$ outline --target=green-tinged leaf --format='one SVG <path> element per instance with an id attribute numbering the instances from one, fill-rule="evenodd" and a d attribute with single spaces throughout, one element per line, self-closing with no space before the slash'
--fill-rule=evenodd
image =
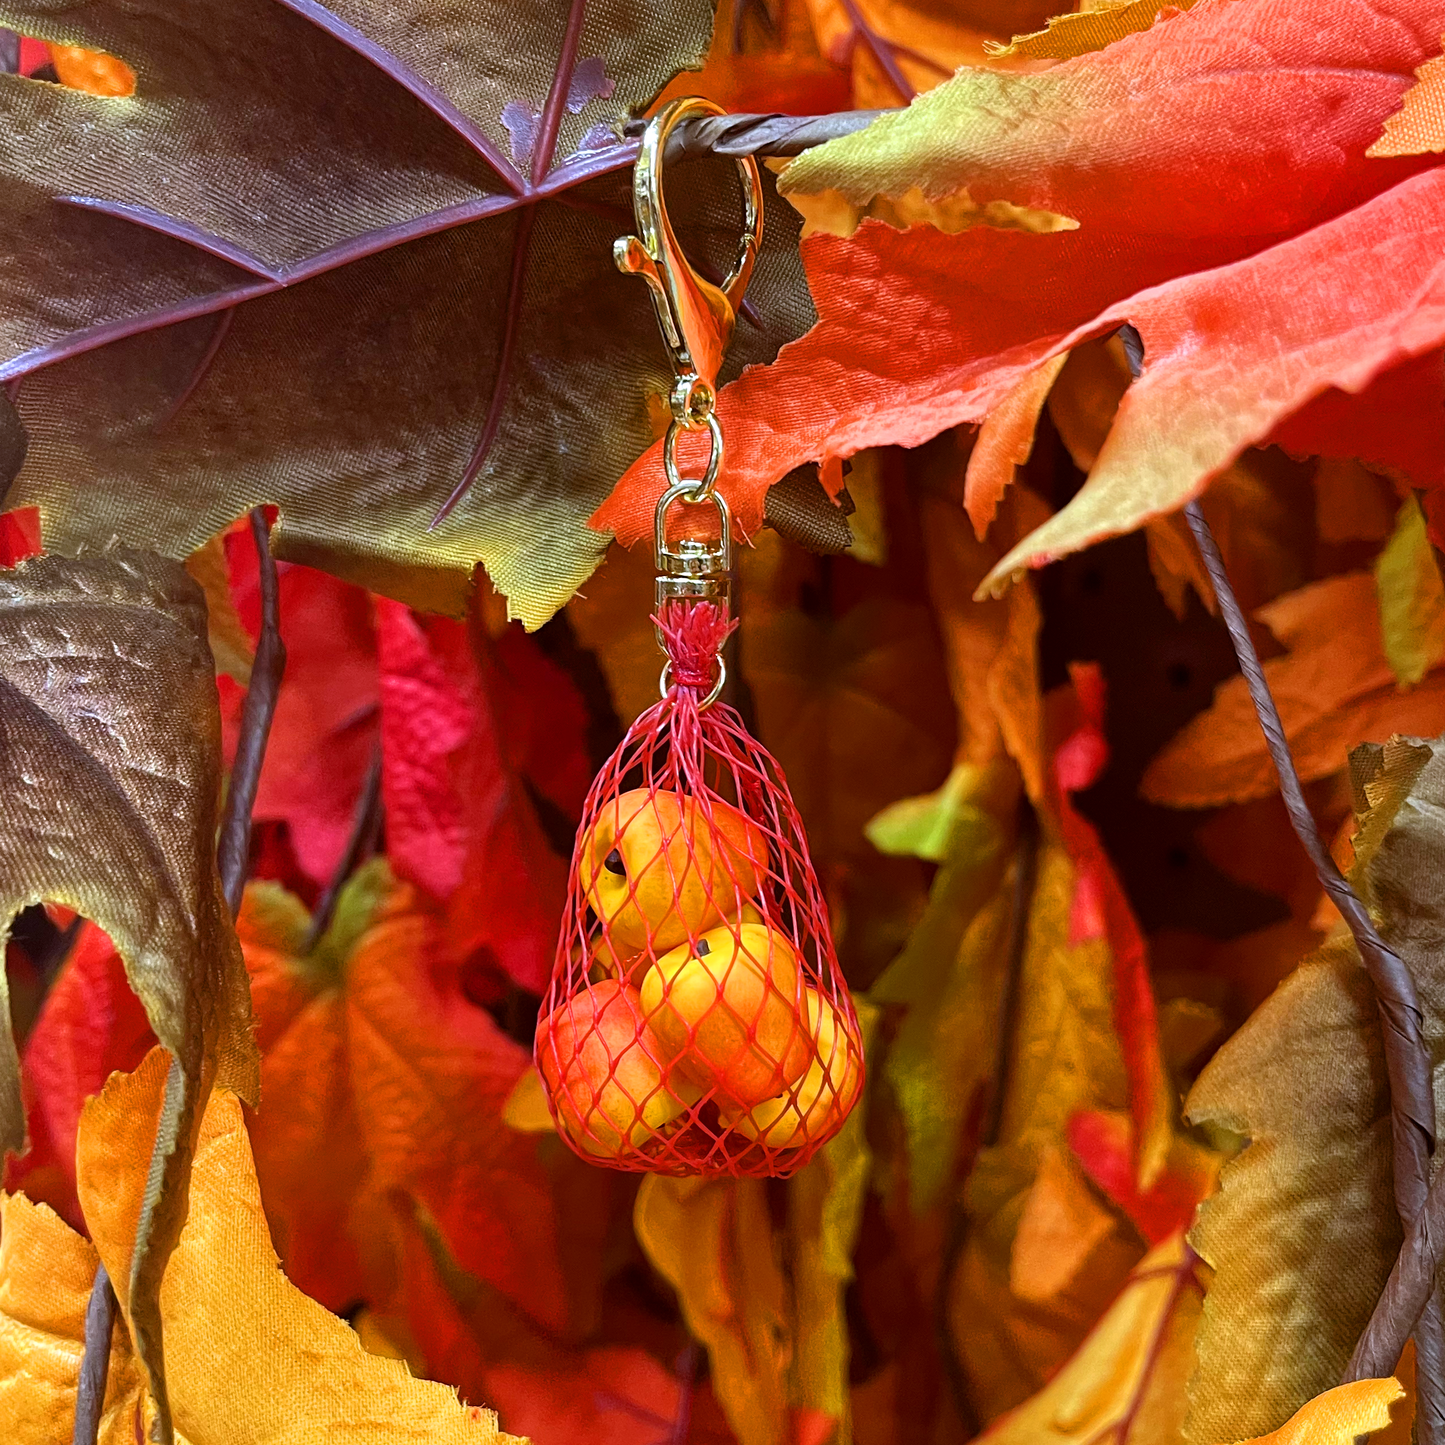
<path id="1" fill-rule="evenodd" d="M 978 789 L 984 770 L 968 764 L 956 765 L 940 788 L 930 793 L 898 800 L 875 815 L 864 828 L 865 836 L 881 853 L 914 856 L 937 863 L 949 856 L 955 832 L 963 836 L 959 846 L 974 857 L 989 852 L 993 844 L 993 824 L 988 812 L 969 801 Z"/>
<path id="2" fill-rule="evenodd" d="M 42 899 L 60 903 L 99 924 L 113 940 L 159 1040 L 173 1056 L 152 1166 L 139 1218 L 129 1286 L 135 1342 L 164 1413 L 158 1294 L 162 1272 L 182 1226 L 195 1130 L 213 1079 L 255 1102 L 259 1088 L 246 973 L 213 861 L 220 785 L 219 720 L 202 595 L 178 563 L 120 549 L 101 556 L 36 558 L 0 575 L 0 795 L 7 801 L 0 824 L 0 919 Z M 14 1045 L 6 1029 L 0 1033 L 0 1146 L 19 1150 L 26 1134 Z"/>
<path id="3" fill-rule="evenodd" d="M 960 833 L 955 851 L 936 875 L 927 908 L 903 952 L 876 982 L 870 995 L 877 1004 L 905 1004 L 909 1009 L 888 1052 L 883 1071 L 902 1114 L 907 1141 L 910 1203 L 919 1212 L 931 1206 L 952 1177 L 963 1119 L 981 1089 L 986 1088 L 993 1069 L 1006 973 L 1011 900 L 1003 878 L 1018 864 L 1003 853 L 997 830 L 990 825 L 993 847 L 975 852 L 973 834 Z"/>
<path id="4" fill-rule="evenodd" d="M 1280 1426 L 1308 1400 L 1337 1382 L 1387 1278 L 1402 1236 L 1392 1186 L 1389 1094 L 1374 993 L 1350 940 L 1342 933 L 1302 963 L 1213 1058 L 1189 1095 L 1186 1110 L 1192 1121 L 1223 1128 L 1250 1141 L 1222 1171 L 1219 1192 L 1205 1204 L 1193 1233 L 1194 1245 L 1216 1272 L 1206 1301 L 1185 1434 L 1200 1445 L 1261 1435 Z M 1400 739 L 1356 749 L 1351 758 L 1359 823 L 1352 881 L 1415 976 L 1439 1100 L 1445 1081 L 1445 841 L 1438 822 L 1445 800 L 1445 756 L 1437 745 Z"/>
<path id="5" fill-rule="evenodd" d="M 1375 575 L 1385 656 L 1401 686 L 1414 686 L 1445 654 L 1445 587 L 1427 532 L 1425 517 L 1417 499 L 1412 495 L 1400 508 L 1392 534 L 1376 562 Z"/>
<path id="6" fill-rule="evenodd" d="M 0 247 L 10 260 L 0 284 L 0 378 L 25 377 L 18 404 L 34 445 L 8 501 L 40 506 L 47 546 L 69 554 L 113 538 L 183 557 L 250 505 L 277 504 L 276 551 L 419 605 L 460 614 L 478 561 L 530 626 L 545 620 L 593 569 L 606 543 L 585 521 L 651 436 L 647 398 L 670 383 L 647 289 L 612 266 L 612 240 L 634 229 L 628 181 L 633 153 L 613 128 L 706 51 L 713 12 L 707 0 L 671 6 L 567 5 L 289 4 L 282 0 L 182 0 L 160 24 L 140 0 L 3 0 L 0 21 L 23 34 L 103 49 L 124 59 L 138 76 L 134 95 L 110 98 L 0 75 Z M 812 321 L 789 207 L 774 205 L 751 294 L 761 324 L 740 326 L 727 370 L 766 359 Z M 742 225 L 729 163 L 695 165 L 668 196 L 690 253 L 722 271 L 731 264 Z M 564 102 L 549 156 L 539 118 L 553 92 Z M 475 483 L 434 531 L 431 523 L 473 469 Z"/>

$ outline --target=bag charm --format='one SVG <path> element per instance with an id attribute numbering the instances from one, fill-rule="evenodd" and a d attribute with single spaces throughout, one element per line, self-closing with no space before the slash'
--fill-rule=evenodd
<path id="1" fill-rule="evenodd" d="M 668 481 L 655 515 L 657 635 L 665 654 L 660 701 L 639 717 L 591 787 L 578 831 L 556 963 L 536 1036 L 535 1056 L 558 1131 L 581 1156 L 617 1169 L 674 1174 L 786 1175 L 797 1169 L 839 1129 L 862 1090 L 864 1061 L 856 1014 L 838 967 L 825 904 L 808 853 L 803 826 L 778 765 L 720 697 L 726 676 L 721 651 L 730 632 L 731 525 L 728 504 L 715 488 L 724 441 L 713 409 L 719 368 L 757 252 L 762 220 L 761 182 L 753 159 L 741 159 L 746 231 L 742 255 L 721 287 L 700 278 L 682 253 L 662 203 L 662 160 L 668 134 L 689 113 L 722 113 L 708 101 L 687 98 L 665 107 L 647 127 L 633 177 L 638 236 L 617 241 L 617 265 L 647 280 L 677 376 L 663 455 Z M 709 506 L 717 516 L 718 540 L 669 540 L 669 512 Z M 680 432 L 707 429 L 712 451 L 702 479 L 680 478 L 675 451 Z"/>

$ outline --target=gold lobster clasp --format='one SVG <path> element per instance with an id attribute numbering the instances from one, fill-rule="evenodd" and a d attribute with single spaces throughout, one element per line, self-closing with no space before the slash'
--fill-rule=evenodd
<path id="1" fill-rule="evenodd" d="M 718 286 L 699 274 L 683 252 L 668 215 L 663 194 L 663 157 L 669 135 L 680 121 L 695 114 L 723 115 L 722 108 L 703 98 L 689 97 L 670 102 L 651 119 L 642 138 L 634 171 L 633 200 L 639 235 L 618 238 L 613 256 L 620 271 L 642 276 L 651 289 L 655 309 L 677 378 L 670 401 L 675 424 L 689 430 L 709 426 L 722 361 L 736 325 L 736 318 L 757 257 L 762 225 L 762 186 L 756 161 L 751 156 L 738 159 L 744 203 L 744 231 L 741 254 L 729 275 Z"/>

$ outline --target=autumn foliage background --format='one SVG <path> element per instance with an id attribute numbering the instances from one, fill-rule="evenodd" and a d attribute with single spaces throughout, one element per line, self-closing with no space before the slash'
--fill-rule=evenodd
<path id="1" fill-rule="evenodd" d="M 279 577 L 287 666 L 254 812 L 250 881 L 237 919 L 261 1059 L 258 1108 L 220 1090 L 200 1127 L 187 1228 L 159 1296 L 176 1427 L 190 1443 L 280 1440 L 300 1399 L 320 1439 L 469 1439 L 490 1424 L 368 1357 L 396 1359 L 542 1445 L 944 1445 L 984 1434 L 1003 1445 L 1217 1445 L 1262 1436 L 1329 1441 L 1411 1429 L 1413 1368 L 1334 1391 L 1399 1248 L 1379 1025 L 1359 960 L 1290 827 L 1258 724 L 1180 506 L 1199 495 L 1260 649 L 1319 828 L 1417 977 L 1436 1080 L 1445 1057 L 1440 935 L 1445 758 L 1429 740 L 1444 734 L 1445 188 L 1440 6 L 1432 0 L 1201 0 L 1192 8 L 1113 0 L 1060 20 L 1048 0 L 737 0 L 720 11 L 704 67 L 669 84 L 741 112 L 910 108 L 787 164 L 770 214 L 790 258 L 796 221 L 815 323 L 786 256 L 763 279 L 757 361 L 721 392 L 726 491 L 741 527 L 731 698 L 788 774 L 868 1040 L 869 1088 L 843 1133 L 791 1180 L 637 1178 L 584 1164 L 554 1136 L 530 1061 L 576 824 L 590 778 L 656 690 L 650 537 L 662 399 L 629 374 L 590 425 L 631 429 L 601 489 L 547 492 L 560 562 L 530 582 L 516 499 L 469 498 L 479 571 L 469 602 L 452 557 L 386 554 L 374 577 L 354 523 L 304 521 Z M 22 913 L 6 953 L 30 1150 L 9 1159 L 0 1247 L 0 1417 L 26 1445 L 68 1440 L 85 1301 L 98 1259 L 124 1278 L 165 1074 L 150 1021 L 108 933 L 59 904 Z M 204 594 L 226 764 L 234 757 L 261 613 L 256 548 L 244 519 L 198 548 L 162 505 L 104 536 L 181 558 Z M 45 370 L 9 341 L 15 406 L 36 444 L 0 515 L 0 547 L 21 588 L 34 553 L 106 531 L 105 501 L 67 493 L 49 451 L 78 360 Z M 130 75 L 86 49 L 24 40 L 20 67 L 107 102 Z M 101 1440 L 129 1441 L 155 1402 L 120 1329 Z M 197 512 L 280 501 L 214 479 Z M 1143 374 L 1131 384 L 1124 324 L 1143 339 Z M 79 448 L 103 472 L 103 417 Z M 584 190 L 576 210 L 628 229 Z"/>

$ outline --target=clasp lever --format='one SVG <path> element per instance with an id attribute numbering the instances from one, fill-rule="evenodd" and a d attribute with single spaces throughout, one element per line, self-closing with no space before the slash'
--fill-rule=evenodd
<path id="1" fill-rule="evenodd" d="M 758 253 L 762 226 L 763 194 L 757 163 L 752 157 L 738 158 L 744 205 L 744 231 L 741 253 L 730 273 L 719 286 L 700 276 L 683 251 L 668 216 L 663 193 L 663 156 L 669 135 L 681 120 L 696 114 L 724 114 L 722 108 L 705 99 L 693 96 L 671 102 L 651 119 L 642 138 L 633 181 L 633 200 L 639 235 L 618 238 L 613 256 L 620 271 L 641 276 L 649 284 L 656 313 L 677 378 L 670 400 L 674 423 L 689 430 L 707 426 L 713 411 L 719 372 Z"/>

